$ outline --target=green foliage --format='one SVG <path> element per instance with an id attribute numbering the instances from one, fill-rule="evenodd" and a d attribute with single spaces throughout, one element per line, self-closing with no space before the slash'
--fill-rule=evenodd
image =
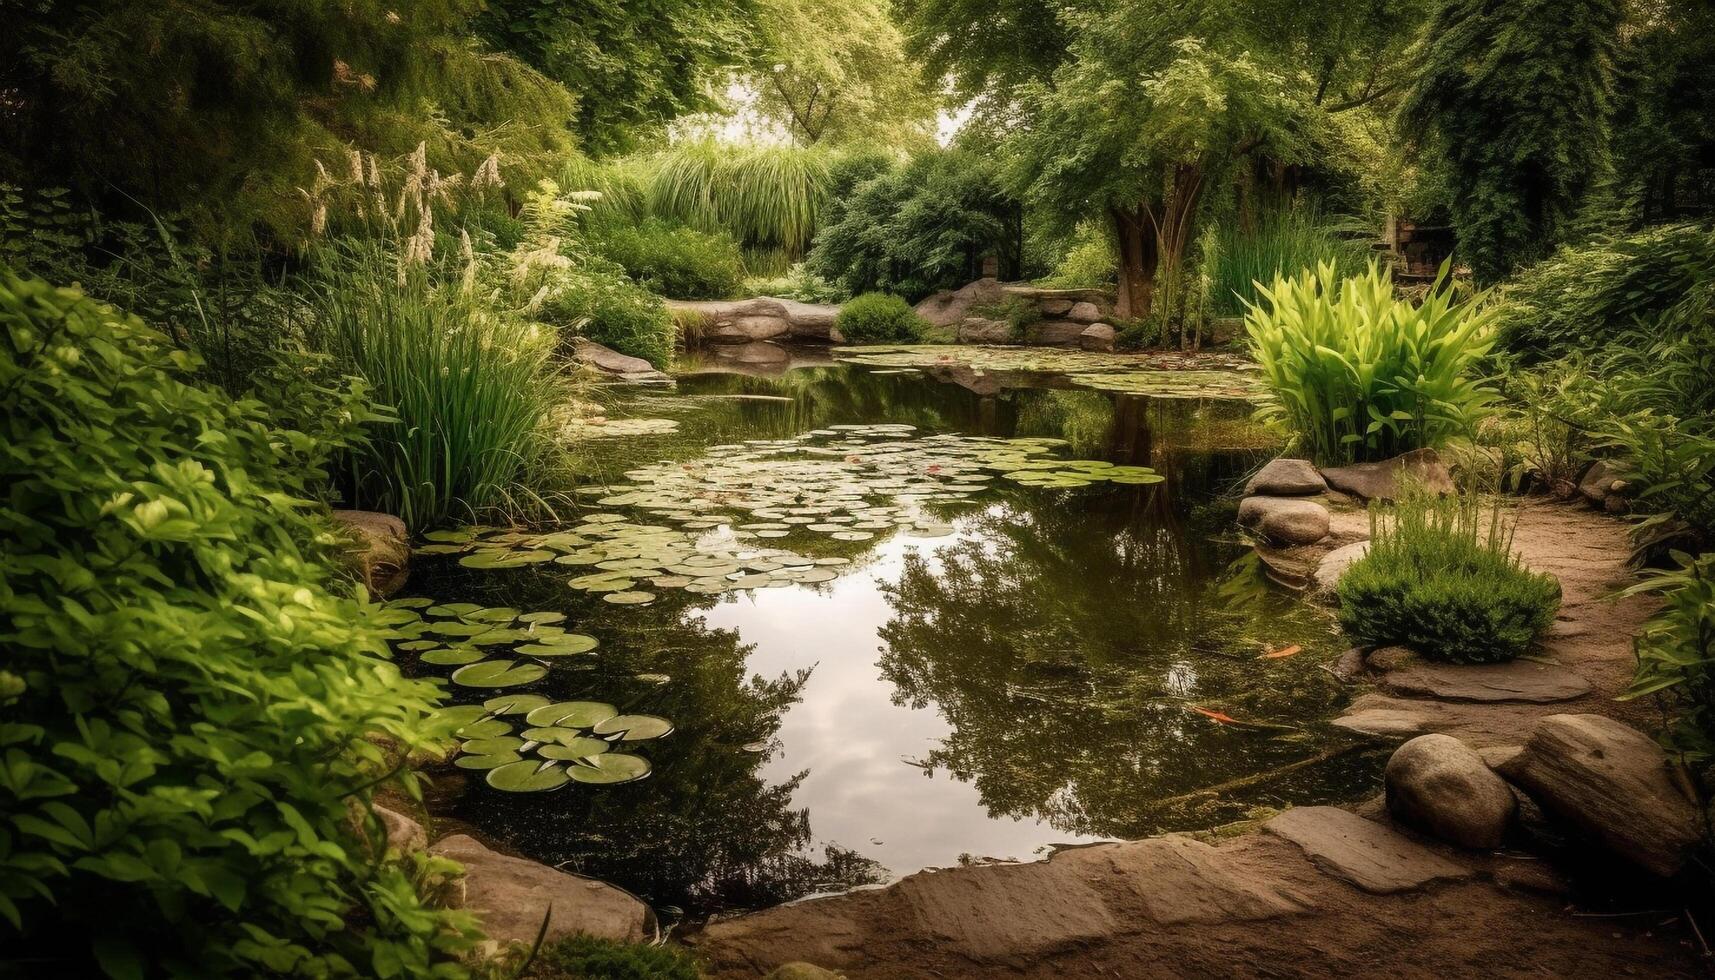
<path id="1" fill-rule="evenodd" d="M 1407 128 L 1421 139 L 1432 165 L 1448 173 L 1453 189 L 1452 211 L 1463 257 L 1481 283 L 1497 282 L 1513 269 L 1548 254 L 1563 239 L 1584 196 L 1604 178 L 1609 168 L 1608 141 L 1612 72 L 1623 6 L 1620 0 L 1528 0 L 1498 4 L 1485 0 L 1441 0 L 1428 28 L 1420 73 L 1401 111 Z"/>
<path id="2" fill-rule="evenodd" d="M 50 187 L 32 191 L 10 184 L 0 183 L 0 261 L 25 269 L 40 269 L 82 249 L 91 239 L 93 232 L 93 214 L 75 206 L 68 188 Z"/>
<path id="3" fill-rule="evenodd" d="M 1715 174 L 1715 6 L 1699 0 L 1666 0 L 1648 5 L 1628 4 L 1617 63 L 1613 114 L 1614 185 L 1605 196 L 1606 212 L 1595 216 L 1610 228 L 1619 217 L 1630 223 L 1672 221 L 1692 213 L 1710 213 L 1708 183 Z"/>
<path id="4" fill-rule="evenodd" d="M 658 219 L 649 219 L 637 226 L 611 228 L 602 233 L 594 246 L 600 254 L 623 267 L 632 280 L 653 291 L 678 299 L 722 299 L 737 295 L 744 276 L 743 259 L 737 243 L 724 234 L 671 225 Z"/>
<path id="5" fill-rule="evenodd" d="M 1653 573 L 1625 594 L 1651 594 L 1661 598 L 1665 605 L 1646 623 L 1634 642 L 1638 663 L 1634 681 L 1622 698 L 1630 699 L 1654 694 L 1666 709 L 1670 720 L 1666 736 L 1669 746 L 1685 754 L 1692 761 L 1705 767 L 1715 755 L 1715 620 L 1715 552 L 1696 557 L 1676 551 L 1674 570 Z"/>
<path id="6" fill-rule="evenodd" d="M 661 369 L 671 362 L 677 331 L 672 317 L 660 297 L 630 280 L 619 267 L 589 260 L 560 274 L 551 293 L 533 312 L 538 318 L 625 354 L 642 358 Z"/>
<path id="7" fill-rule="evenodd" d="M 1014 339 L 1023 338 L 1025 329 L 1043 319 L 1040 304 L 1022 297 L 1010 296 L 995 303 L 973 305 L 970 309 L 970 315 L 1007 323 Z"/>
<path id="8" fill-rule="evenodd" d="M 829 196 L 829 154 L 825 151 L 788 145 L 745 144 L 737 146 L 703 140 L 678 143 L 652 161 L 648 192 L 649 211 L 658 216 L 704 230 L 722 230 L 748 247 L 780 247 L 794 258 L 803 256 L 814 236 Z"/>
<path id="9" fill-rule="evenodd" d="M 557 940 L 542 947 L 524 976 L 524 980 L 697 980 L 701 975 L 690 952 L 677 945 L 652 946 L 620 943 L 584 935 L 578 935 Z"/>
<path id="10" fill-rule="evenodd" d="M 1385 459 L 1409 450 L 1440 445 L 1453 436 L 1470 435 L 1476 422 L 1488 412 L 1496 394 L 1475 375 L 1493 342 L 1493 312 L 1477 302 L 1455 303 L 1444 273 L 1419 304 L 1395 298 L 1391 273 L 1371 263 L 1366 273 L 1341 279 L 1335 266 L 1325 263 L 1290 278 L 1276 277 L 1245 316 L 1250 346 L 1271 392 L 1262 414 L 1286 426 L 1302 450 L 1324 465 Z"/>
<path id="11" fill-rule="evenodd" d="M 1320 220 L 1314 211 L 1303 207 L 1268 212 L 1248 228 L 1233 220 L 1219 225 L 1203 264 L 1212 281 L 1211 288 L 1214 311 L 1221 316 L 1238 316 L 1258 300 L 1255 283 L 1271 283 L 1278 277 L 1317 266 L 1325 262 L 1347 268 L 1361 268 L 1372 255 L 1366 243 L 1341 234 L 1338 228 Z"/>
<path id="12" fill-rule="evenodd" d="M 564 394 L 549 359 L 554 340 L 552 331 L 501 308 L 463 284 L 438 284 L 425 268 L 401 268 L 380 250 L 359 249 L 324 256 L 324 270 L 312 293 L 317 345 L 333 354 L 342 369 L 363 378 L 396 418 L 372 426 L 368 443 L 342 456 L 337 475 L 351 505 L 395 514 L 416 530 L 455 518 L 474 520 L 496 511 L 521 508 L 531 495 L 530 482 L 553 455 L 543 429 Z"/>
<path id="13" fill-rule="evenodd" d="M 794 300 L 807 303 L 830 304 L 843 302 L 851 296 L 848 291 L 809 271 L 802 262 L 792 265 L 785 275 L 769 278 L 759 277 L 747 279 L 744 284 L 744 291 L 752 295 Z"/>
<path id="14" fill-rule="evenodd" d="M 273 426 L 261 407 L 192 380 L 197 361 L 138 320 L 66 289 L 0 271 L 0 477 L 8 491 L 0 506 L 0 632 L 6 636 L 0 778 L 0 935 L 8 960 L 54 976 L 464 975 L 454 958 L 470 947 L 469 919 L 426 907 L 412 878 L 445 874 L 451 866 L 423 859 L 405 865 L 365 844 L 381 833 L 367 803 L 387 764 L 371 733 L 413 746 L 437 692 L 431 684 L 404 679 L 386 659 L 389 631 L 376 606 L 340 597 L 326 567 L 332 541 L 306 499 L 325 477 L 323 454 L 337 444 Z M 361 387 L 343 393 L 345 438 L 368 418 Z"/>
<path id="15" fill-rule="evenodd" d="M 848 342 L 856 344 L 911 343 L 920 340 L 927 325 L 904 299 L 895 295 L 872 292 L 857 296 L 842 306 L 836 320 L 836 325 Z"/>
<path id="16" fill-rule="evenodd" d="M 1501 344 L 1527 361 L 1559 357 L 1571 351 L 1589 351 L 1611 343 L 1621 332 L 1640 325 L 1656 336 L 1669 337 L 1710 322 L 1715 313 L 1715 233 L 1705 224 L 1676 224 L 1649 229 L 1635 234 L 1602 236 L 1575 248 L 1568 248 L 1525 270 L 1502 289 Z"/>
<path id="17" fill-rule="evenodd" d="M 1486 522 L 1475 499 L 1413 497 L 1393 506 L 1371 505 L 1372 534 L 1368 553 L 1348 569 L 1338 583 L 1340 625 L 1358 642 L 1373 645 L 1404 645 L 1431 659 L 1460 663 L 1477 663 L 1510 660 L 1526 652 L 1536 636 L 1552 622 L 1562 600 L 1558 582 L 1552 575 L 1530 572 L 1511 551 L 1511 532 L 1497 508 Z"/>
<path id="18" fill-rule="evenodd" d="M 1002 187 L 993 166 L 973 155 L 953 150 L 922 153 L 906 165 L 863 182 L 830 209 L 829 216 L 806 263 L 810 270 L 854 292 L 893 291 L 914 300 L 936 290 L 961 286 L 977 277 L 984 254 L 997 254 L 1004 269 L 1017 266 L 1019 250 L 1018 204 Z"/>
<path id="19" fill-rule="evenodd" d="M 1047 288 L 1086 289 L 1109 288 L 1113 286 L 1117 267 L 1112 243 L 1103 235 L 1087 236 L 1071 246 L 1056 265 L 1050 275 L 1037 281 L 1037 285 Z"/>

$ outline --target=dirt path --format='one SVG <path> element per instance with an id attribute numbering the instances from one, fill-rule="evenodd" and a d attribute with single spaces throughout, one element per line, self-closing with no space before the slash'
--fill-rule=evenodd
<path id="1" fill-rule="evenodd" d="M 1373 803 L 1362 816 L 1328 807 L 1296 808 L 1251 832 L 1212 842 L 1178 836 L 1065 850 L 1042 862 L 922 872 L 884 888 L 801 902 L 713 924 L 691 937 L 716 977 L 758 976 L 785 962 L 803 960 L 859 977 L 1320 977 L 1357 974 L 1415 976 L 1703 976 L 1691 937 L 1673 913 L 1612 915 L 1579 912 L 1565 881 L 1544 862 L 1521 854 L 1468 852 L 1430 842 L 1392 825 Z M 1477 684 L 1479 697 L 1556 697 L 1549 701 L 1452 700 L 1423 693 L 1424 687 L 1470 694 L 1472 675 L 1424 673 L 1420 664 L 1380 657 L 1361 683 L 1373 683 L 1338 721 L 1391 738 L 1441 730 L 1482 746 L 1519 744 L 1542 715 L 1569 711 L 1602 713 L 1647 725 L 1648 707 L 1613 701 L 1632 675 L 1631 637 L 1652 606 L 1647 599 L 1607 600 L 1629 578 L 1625 525 L 1576 505 L 1527 500 L 1521 507 L 1515 545 L 1529 565 L 1560 577 L 1565 604 L 1539 661 L 1522 662 L 1499 683 Z M 1335 538 L 1348 541 L 1368 533 L 1361 513 L 1336 514 Z"/>

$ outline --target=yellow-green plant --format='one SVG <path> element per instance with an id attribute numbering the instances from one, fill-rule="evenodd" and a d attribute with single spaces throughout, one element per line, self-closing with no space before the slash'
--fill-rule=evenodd
<path id="1" fill-rule="evenodd" d="M 827 151 L 789 145 L 728 145 L 706 140 L 678 144 L 655 160 L 649 180 L 648 200 L 651 213 L 701 229 L 725 231 L 747 246 L 774 246 L 783 249 L 792 261 L 806 254 L 832 190 Z"/>
<path id="2" fill-rule="evenodd" d="M 1377 460 L 1418 448 L 1438 446 L 1454 435 L 1468 435 L 1498 397 L 1478 371 L 1494 340 L 1494 311 L 1483 307 L 1481 296 L 1460 304 L 1454 300 L 1446 266 L 1420 303 L 1397 298 L 1390 273 L 1372 261 L 1364 274 L 1342 278 L 1335 263 L 1324 262 L 1291 277 L 1276 276 L 1271 285 L 1257 284 L 1259 303 L 1247 304 L 1246 325 L 1251 353 L 1258 362 L 1271 392 L 1262 414 L 1288 428 L 1300 450 L 1326 465 Z"/>

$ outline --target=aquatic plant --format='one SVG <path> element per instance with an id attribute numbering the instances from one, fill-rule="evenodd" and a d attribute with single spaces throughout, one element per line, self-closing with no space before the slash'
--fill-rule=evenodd
<path id="1" fill-rule="evenodd" d="M 372 734 L 413 747 L 436 696 L 433 685 L 404 679 L 388 658 L 388 628 L 362 596 L 351 600 L 329 568 L 332 539 L 309 500 L 326 476 L 326 456 L 367 417 L 360 390 L 348 391 L 323 441 L 276 427 L 261 406 L 195 380 L 198 361 L 141 321 L 82 295 L 0 270 L 0 535 L 0 633 L 7 637 L 0 672 L 0 814 L 0 927 L 7 961 L 58 975 L 136 977 L 175 970 L 206 976 L 331 976 L 373 971 L 418 976 L 454 976 L 473 938 L 468 917 L 429 906 L 413 882 L 447 875 L 445 861 L 381 855 L 366 843 L 382 832 L 367 804 L 376 785 L 412 790 L 411 775 L 395 776 Z"/>
<path id="2" fill-rule="evenodd" d="M 1395 298 L 1391 273 L 1372 261 L 1365 273 L 1342 278 L 1336 265 L 1326 263 L 1291 277 L 1278 276 L 1260 291 L 1260 303 L 1249 305 L 1245 321 L 1251 349 L 1270 391 L 1262 415 L 1285 426 L 1303 452 L 1325 465 L 1385 459 L 1413 449 L 1438 446 L 1455 435 L 1469 435 L 1498 396 L 1476 375 L 1493 342 L 1494 308 L 1482 308 L 1481 299 L 1456 304 L 1446 267 L 1420 303 Z"/>
<path id="3" fill-rule="evenodd" d="M 1552 622 L 1561 602 L 1560 583 L 1551 575 L 1529 571 L 1511 551 L 1511 529 L 1496 506 L 1486 522 L 1475 498 L 1411 496 L 1396 505 L 1372 504 L 1371 512 L 1372 536 L 1368 552 L 1342 575 L 1338 587 L 1340 624 L 1358 642 L 1373 645 L 1404 645 L 1430 659 L 1466 663 L 1510 660 L 1527 651 L 1537 635 Z"/>
<path id="4" fill-rule="evenodd" d="M 1310 208 L 1286 208 L 1266 213 L 1251 226 L 1229 221 L 1213 230 L 1205 247 L 1204 271 L 1210 278 L 1209 295 L 1216 315 L 1243 315 L 1248 306 L 1258 302 L 1257 286 L 1327 262 L 1343 268 L 1361 268 L 1373 255 L 1367 241 L 1346 236 L 1340 226 L 1327 222 Z"/>
<path id="5" fill-rule="evenodd" d="M 890 343 L 909 343 L 921 339 L 927 327 L 926 323 L 903 298 L 889 294 L 872 292 L 858 296 L 843 304 L 836 318 L 836 326 L 847 341 L 859 344 Z"/>

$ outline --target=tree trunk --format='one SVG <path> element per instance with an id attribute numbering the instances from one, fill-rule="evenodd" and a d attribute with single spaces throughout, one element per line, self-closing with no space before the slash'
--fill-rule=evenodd
<path id="1" fill-rule="evenodd" d="M 1166 317 L 1182 316 L 1184 310 L 1182 269 L 1184 252 L 1191 238 L 1204 178 L 1204 169 L 1200 163 L 1181 163 L 1175 165 L 1169 193 L 1159 210 L 1146 209 L 1145 213 L 1152 216 L 1160 268 L 1169 292 L 1169 307 L 1161 312 Z M 1163 340 L 1169 339 L 1170 331 L 1176 331 L 1181 348 L 1189 345 L 1184 323 L 1180 322 L 1176 327 L 1169 323 L 1163 323 Z"/>
<path id="2" fill-rule="evenodd" d="M 1118 259 L 1118 284 L 1115 317 L 1123 320 L 1147 318 L 1152 311 L 1159 242 L 1147 207 L 1140 205 L 1133 208 L 1112 207 L 1109 212 L 1116 236 Z"/>

